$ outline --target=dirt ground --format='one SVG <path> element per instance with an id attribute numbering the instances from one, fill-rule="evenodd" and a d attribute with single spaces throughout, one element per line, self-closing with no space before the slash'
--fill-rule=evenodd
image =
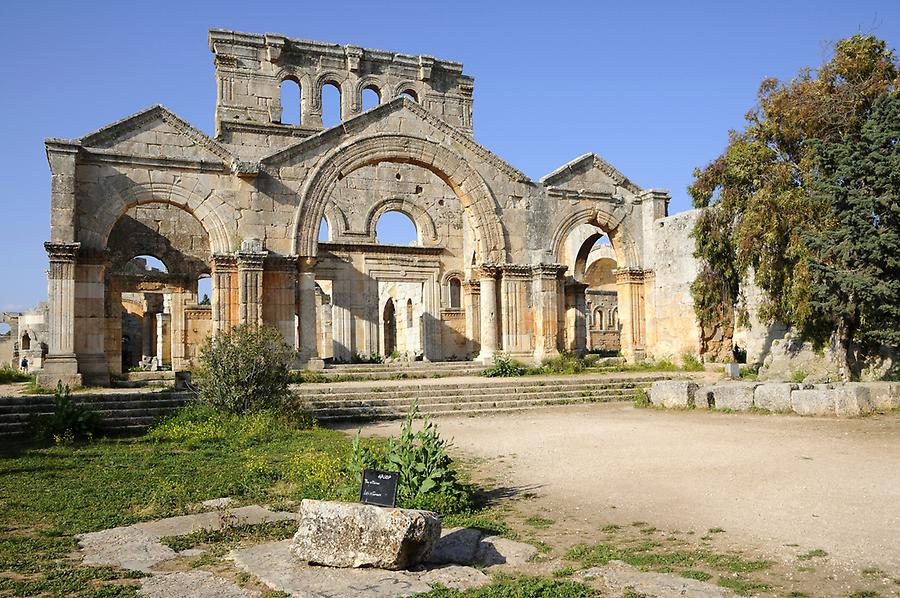
<path id="1" fill-rule="evenodd" d="M 611 523 L 634 530 L 636 522 L 645 522 L 660 534 L 682 534 L 687 541 L 717 550 L 735 550 L 776 561 L 775 581 L 781 595 L 800 588 L 811 595 L 849 595 L 856 591 L 877 591 L 880 596 L 900 595 L 900 413 L 848 420 L 772 415 L 666 411 L 634 408 L 628 403 L 563 407 L 495 417 L 441 418 L 438 422 L 443 435 L 453 438 L 458 455 L 471 464 L 476 478 L 484 487 L 496 489 L 511 518 L 520 523 L 537 514 L 553 523 L 533 532 L 534 538 L 554 546 L 553 555 L 579 542 L 609 541 L 599 529 Z M 377 435 L 397 433 L 399 421 L 365 425 L 362 433 Z"/>

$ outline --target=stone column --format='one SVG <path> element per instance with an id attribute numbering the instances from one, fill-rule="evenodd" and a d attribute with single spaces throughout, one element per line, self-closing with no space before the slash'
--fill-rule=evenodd
<path id="1" fill-rule="evenodd" d="M 464 311 L 465 309 L 466 335 L 468 343 L 468 359 L 472 356 L 477 355 L 480 348 L 480 285 L 478 280 L 468 280 L 462 284 Z"/>
<path id="2" fill-rule="evenodd" d="M 501 267 L 502 276 L 501 281 L 500 306 L 503 350 L 511 355 L 523 358 L 532 356 L 531 335 L 533 331 L 532 326 L 533 319 L 527 309 L 526 285 L 532 274 L 530 266 L 507 264 Z"/>
<path id="3" fill-rule="evenodd" d="M 498 330 L 497 274 L 498 267 L 485 265 L 480 268 L 478 273 L 480 288 L 480 351 L 476 360 L 485 363 L 492 363 L 494 355 L 497 350 Z"/>
<path id="4" fill-rule="evenodd" d="M 559 354 L 559 319 L 561 278 L 567 267 L 559 264 L 541 264 L 533 267 L 533 285 L 532 290 L 534 317 L 534 360 L 539 363 L 546 358 L 555 356 Z"/>
<path id="5" fill-rule="evenodd" d="M 211 304 L 213 327 L 213 334 L 229 331 L 236 323 L 235 308 L 239 301 L 236 295 L 237 263 L 234 256 L 223 254 L 212 255 L 211 266 L 212 290 Z"/>
<path id="6" fill-rule="evenodd" d="M 264 262 L 268 252 L 260 250 L 253 250 L 256 248 L 247 248 L 246 244 L 237 255 L 239 286 L 239 320 L 241 324 L 250 324 L 259 327 L 263 322 L 262 300 L 263 290 L 263 272 Z"/>
<path id="7" fill-rule="evenodd" d="M 639 269 L 622 268 L 615 271 L 618 291 L 618 313 L 621 326 L 621 341 L 622 352 L 627 361 L 632 363 L 643 359 L 645 355 L 644 271 Z"/>
<path id="8" fill-rule="evenodd" d="M 586 328 L 585 324 L 586 316 L 586 300 L 585 296 L 586 284 L 571 279 L 565 283 L 566 309 L 566 324 L 567 350 L 578 355 L 583 355 L 586 351 Z"/>
<path id="9" fill-rule="evenodd" d="M 316 257 L 300 257 L 298 261 L 298 271 L 297 300 L 299 352 L 299 367 L 306 369 L 323 369 L 324 364 L 318 353 L 317 323 L 318 315 L 317 311 L 315 273 Z"/>
<path id="10" fill-rule="evenodd" d="M 298 328 L 296 320 L 296 307 L 298 269 L 296 256 L 276 257 L 271 255 L 266 261 L 263 277 L 264 294 L 262 303 L 263 319 L 265 323 L 274 327 L 279 331 L 287 344 L 295 349 L 299 346 L 297 336 Z"/>
<path id="11" fill-rule="evenodd" d="M 191 299 L 197 300 L 192 291 L 179 290 L 170 294 L 170 308 L 171 358 L 173 371 L 180 371 L 185 367 L 187 358 L 186 341 L 185 304 Z M 183 281 L 182 288 L 190 288 L 190 281 Z"/>
<path id="12" fill-rule="evenodd" d="M 48 242 L 43 245 L 49 256 L 48 287 L 49 318 L 48 325 L 48 354 L 42 371 L 38 376 L 38 383 L 43 386 L 54 388 L 58 382 L 74 387 L 81 385 L 82 380 L 79 373 L 74 348 L 75 297 L 75 267 L 79 243 L 56 243 Z"/>
<path id="13" fill-rule="evenodd" d="M 105 274 L 108 259 L 105 252 L 81 247 L 75 269 L 75 308 L 74 349 L 78 362 L 78 370 L 82 377 L 84 384 L 97 385 L 109 385 L 109 370 L 105 352 L 106 340 Z"/>

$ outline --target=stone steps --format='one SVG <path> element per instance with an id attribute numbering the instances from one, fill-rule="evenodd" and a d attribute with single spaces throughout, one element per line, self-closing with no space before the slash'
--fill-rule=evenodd
<path id="1" fill-rule="evenodd" d="M 556 405 L 632 400 L 637 388 L 646 388 L 654 381 L 670 377 L 665 375 L 645 375 L 633 377 L 589 376 L 575 376 L 547 379 L 510 378 L 500 379 L 469 378 L 446 383 L 423 384 L 409 383 L 380 387 L 376 385 L 338 384 L 317 388 L 312 385 L 296 388 L 295 393 L 300 405 L 321 421 L 347 420 L 387 419 L 404 417 L 414 401 L 421 413 L 434 416 L 451 415 L 478 415 L 520 411 Z"/>
<path id="2" fill-rule="evenodd" d="M 175 393 L 165 392 L 151 393 L 139 392 L 125 393 L 82 395 L 72 395 L 73 402 L 87 407 L 100 416 L 102 430 L 107 433 L 118 434 L 129 434 L 143 431 L 158 419 L 172 413 L 194 398 L 193 393 Z M 28 434 L 32 419 L 44 415 L 50 415 L 54 412 L 55 398 L 51 395 L 35 395 L 31 396 L 0 397 L 0 437 Z"/>

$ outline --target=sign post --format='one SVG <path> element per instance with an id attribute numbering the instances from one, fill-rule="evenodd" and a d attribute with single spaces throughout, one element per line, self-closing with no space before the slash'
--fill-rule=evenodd
<path id="1" fill-rule="evenodd" d="M 397 488 L 399 480 L 399 472 L 382 471 L 367 468 L 363 470 L 360 497 L 360 503 L 388 507 L 396 507 L 396 502 Z"/>

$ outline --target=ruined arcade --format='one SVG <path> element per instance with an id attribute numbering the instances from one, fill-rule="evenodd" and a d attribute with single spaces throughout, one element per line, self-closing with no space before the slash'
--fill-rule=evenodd
<path id="1" fill-rule="evenodd" d="M 217 90 L 215 137 L 209 137 L 159 104 L 76 140 L 46 140 L 52 183 L 46 355 L 38 378 L 42 385 L 100 383 L 135 366 L 188 369 L 205 337 L 246 322 L 273 325 L 298 351 L 298 368 L 320 368 L 324 361 L 349 362 L 357 355 L 399 355 L 409 359 L 490 361 L 499 351 L 525 361 L 540 360 L 563 350 L 620 349 L 626 358 L 699 352 L 700 337 L 687 289 L 696 272 L 688 237 L 695 213 L 667 216 L 668 192 L 638 186 L 600 157 L 588 152 L 535 182 L 473 139 L 474 81 L 459 62 L 258 34 L 213 30 L 209 33 Z M 412 246 L 379 244 L 374 228 L 385 212 L 402 212 L 415 224 L 417 242 Z M 340 125 L 323 128 L 323 87 L 334 86 L 340 91 Z M 378 94 L 379 106 L 363 112 L 362 95 L 369 89 Z M 299 86 L 299 105 L 282 102 L 283 88 Z M 211 278 L 210 302 L 203 302 L 197 283 Z M 157 258 L 166 268 L 148 268 L 141 256 Z"/>

